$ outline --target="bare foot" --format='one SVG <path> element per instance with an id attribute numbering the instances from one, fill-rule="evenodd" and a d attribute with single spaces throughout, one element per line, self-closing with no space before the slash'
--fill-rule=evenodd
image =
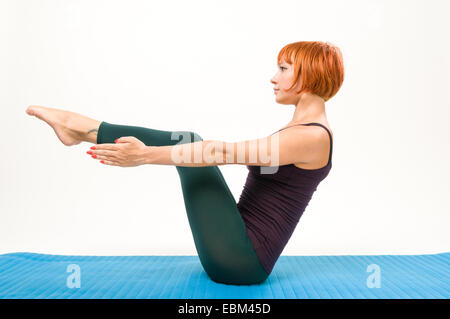
<path id="1" fill-rule="evenodd" d="M 80 144 L 83 141 L 79 133 L 67 127 L 69 119 L 69 113 L 68 111 L 51 108 L 42 106 L 35 105 L 31 105 L 25 110 L 28 115 L 34 116 L 44 121 L 51 126 L 54 131 L 59 139 L 64 145 L 69 146 Z"/>

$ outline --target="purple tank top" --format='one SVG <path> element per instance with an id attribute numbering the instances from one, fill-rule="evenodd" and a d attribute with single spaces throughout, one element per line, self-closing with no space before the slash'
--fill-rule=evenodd
<path id="1" fill-rule="evenodd" d="M 326 178 L 332 166 L 331 162 L 332 152 L 332 139 L 331 134 L 325 126 L 319 123 L 295 124 L 297 125 L 317 125 L 326 129 L 330 138 L 330 151 L 327 165 L 318 169 L 302 169 L 290 164 L 279 166 L 277 172 L 272 174 L 260 174 L 260 166 L 247 166 L 249 172 L 237 206 L 245 223 L 249 237 L 264 269 L 270 274 L 278 258 L 282 252 L 293 232 L 300 218 L 321 181 Z M 272 135 L 287 127 L 273 133 Z"/>

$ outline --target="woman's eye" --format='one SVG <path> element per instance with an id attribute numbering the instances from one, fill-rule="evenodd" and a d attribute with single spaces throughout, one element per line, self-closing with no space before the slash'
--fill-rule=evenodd
<path id="1" fill-rule="evenodd" d="M 282 68 L 282 70 L 287 68 L 284 67 L 280 67 L 281 70 Z"/>

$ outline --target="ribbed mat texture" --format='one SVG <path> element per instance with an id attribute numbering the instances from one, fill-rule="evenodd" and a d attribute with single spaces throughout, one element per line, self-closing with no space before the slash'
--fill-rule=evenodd
<path id="1" fill-rule="evenodd" d="M 350 255 L 328 256 L 280 256 L 269 278 L 260 285 L 240 286 L 221 284 L 213 282 L 204 271 L 197 256 L 72 256 L 29 253 L 11 253 L 0 255 L 0 298 L 22 299 L 27 298 L 109 298 L 113 299 L 156 298 L 175 299 L 180 298 L 213 299 L 217 298 L 268 299 L 274 298 L 279 299 L 320 299 L 324 298 L 367 299 L 383 298 L 396 299 L 428 299 L 433 298 L 446 299 L 450 297 L 450 278 L 449 274 L 450 252 L 437 254 L 421 255 Z"/>

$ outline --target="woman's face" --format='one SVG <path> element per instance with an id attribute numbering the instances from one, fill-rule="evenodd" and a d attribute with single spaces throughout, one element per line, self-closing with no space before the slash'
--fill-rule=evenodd
<path id="1" fill-rule="evenodd" d="M 292 84 L 294 80 L 294 70 L 293 65 L 289 64 L 285 60 L 281 60 L 277 67 L 278 67 L 277 73 L 272 77 L 271 82 L 274 86 L 276 98 L 277 103 L 284 104 L 296 104 L 299 96 L 295 92 L 299 89 L 301 84 L 300 82 L 293 88 L 289 92 L 285 92 Z"/>

